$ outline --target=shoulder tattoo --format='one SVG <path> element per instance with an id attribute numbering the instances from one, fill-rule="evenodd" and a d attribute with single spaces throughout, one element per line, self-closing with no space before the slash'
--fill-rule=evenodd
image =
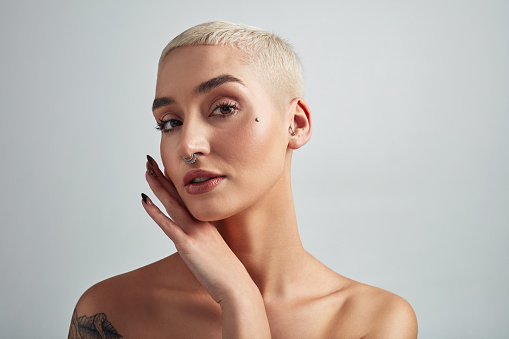
<path id="1" fill-rule="evenodd" d="M 116 330 L 111 323 L 107 320 L 107 316 L 103 313 L 98 313 L 90 317 L 85 315 L 78 317 L 76 309 L 74 309 L 69 332 L 68 339 L 117 339 L 123 337 Z"/>

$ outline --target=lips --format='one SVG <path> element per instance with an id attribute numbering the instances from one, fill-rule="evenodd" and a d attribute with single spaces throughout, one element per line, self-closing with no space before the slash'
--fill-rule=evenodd
<path id="1" fill-rule="evenodd" d="M 199 177 L 194 179 L 190 182 L 193 183 L 201 183 L 208 180 L 216 178 L 217 177 Z"/>
<path id="2" fill-rule="evenodd" d="M 194 195 L 202 194 L 209 192 L 213 190 L 222 183 L 226 176 L 220 174 L 207 171 L 203 170 L 192 170 L 187 173 L 183 178 L 184 187 L 187 193 Z"/>
<path id="3" fill-rule="evenodd" d="M 187 172 L 183 179 L 184 186 L 187 186 L 191 184 L 199 184 L 212 180 L 212 179 L 224 177 L 223 175 L 203 170 L 194 170 Z"/>

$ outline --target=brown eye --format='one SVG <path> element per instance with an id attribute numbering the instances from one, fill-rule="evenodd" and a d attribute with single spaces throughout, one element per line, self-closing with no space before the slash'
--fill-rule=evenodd
<path id="1" fill-rule="evenodd" d="M 182 125 L 182 122 L 178 120 L 174 119 L 170 119 L 165 121 L 161 120 L 156 128 L 157 129 L 162 131 L 163 132 L 168 132 L 172 131 L 175 127 Z"/>
<path id="2" fill-rule="evenodd" d="M 235 103 L 221 103 L 216 106 L 212 113 L 212 115 L 221 116 L 227 116 L 233 114 L 237 111 L 238 107 Z"/>
<path id="3" fill-rule="evenodd" d="M 218 108 L 220 109 L 219 110 L 221 114 L 228 114 L 232 112 L 233 110 L 233 108 L 229 106 L 222 106 Z"/>

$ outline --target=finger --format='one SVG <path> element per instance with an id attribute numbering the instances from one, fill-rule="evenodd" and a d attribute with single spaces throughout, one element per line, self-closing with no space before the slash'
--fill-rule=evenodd
<path id="1" fill-rule="evenodd" d="M 177 244 L 181 243 L 186 235 L 184 231 L 173 221 L 165 215 L 161 211 L 151 200 L 148 196 L 142 193 L 142 204 L 146 211 L 149 215 L 159 226 L 163 231 L 175 244 L 177 247 Z"/>
<path id="2" fill-rule="evenodd" d="M 173 183 L 159 168 L 157 163 L 151 156 L 147 155 L 147 170 L 150 175 L 158 180 L 164 188 L 184 206 L 185 204 L 178 193 Z"/>
<path id="3" fill-rule="evenodd" d="M 163 187 L 159 181 L 150 176 L 150 175 L 147 171 L 146 175 L 146 179 L 151 189 L 156 196 L 161 202 L 166 210 L 171 219 L 178 223 L 185 231 L 191 223 L 195 222 L 195 220 L 189 212 L 186 207 L 181 205 L 179 201 L 174 197 Z"/>
<path id="4" fill-rule="evenodd" d="M 161 171 L 156 161 L 147 154 L 147 172 L 152 178 L 147 178 L 149 185 L 156 196 L 163 204 L 169 216 L 174 220 L 187 232 L 190 224 L 196 221 L 195 219 L 185 205 L 172 181 L 166 174 Z M 175 199 L 179 203 L 177 204 L 173 203 Z M 152 180 L 153 177 L 158 180 Z"/>
<path id="5" fill-rule="evenodd" d="M 163 204 L 167 212 L 173 220 L 177 221 L 180 225 L 185 227 L 186 224 L 194 219 L 186 207 L 171 180 L 164 175 L 160 170 L 155 160 L 151 157 L 147 155 L 147 173 L 146 178 L 149 185 L 156 196 Z M 178 204 L 173 203 L 175 199 Z"/>

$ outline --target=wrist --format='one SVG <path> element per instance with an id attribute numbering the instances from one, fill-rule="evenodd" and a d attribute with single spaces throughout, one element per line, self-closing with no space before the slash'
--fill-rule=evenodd
<path id="1" fill-rule="evenodd" d="M 223 338 L 245 338 L 254 339 L 267 338 L 271 337 L 269 324 L 263 299 L 258 289 L 255 284 L 255 290 L 241 292 L 237 290 L 223 299 L 219 303 L 222 310 L 223 326 Z"/>
<path id="2" fill-rule="evenodd" d="M 264 308 L 263 298 L 258 288 L 254 283 L 244 285 L 240 284 L 233 289 L 224 294 L 219 302 L 220 307 L 224 310 L 225 308 L 242 309 L 249 308 L 255 306 L 261 306 Z"/>

